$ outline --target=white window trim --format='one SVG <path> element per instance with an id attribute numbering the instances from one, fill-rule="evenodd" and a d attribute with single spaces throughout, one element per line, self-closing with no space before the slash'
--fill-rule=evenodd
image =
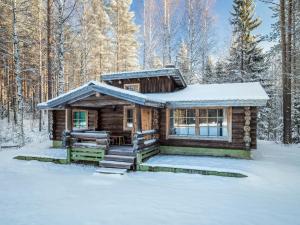
<path id="1" fill-rule="evenodd" d="M 72 110 L 72 129 L 75 130 L 83 130 L 88 129 L 89 125 L 88 112 L 88 110 Z M 78 128 L 74 126 L 74 116 L 75 112 L 86 112 L 86 127 L 84 127 Z"/>
<path id="2" fill-rule="evenodd" d="M 226 110 L 227 120 L 227 134 L 229 134 L 225 137 L 217 136 L 197 136 L 193 135 L 188 136 L 178 135 L 171 135 L 169 134 L 170 124 L 170 110 L 173 110 L 171 108 L 167 108 L 166 111 L 166 139 L 182 139 L 187 140 L 185 139 L 196 140 L 202 140 L 221 141 L 225 141 L 232 142 L 232 108 L 230 107 L 198 107 L 196 108 L 190 108 L 193 109 L 221 109 Z M 178 109 L 188 109 L 186 108 L 175 108 Z"/>
<path id="3" fill-rule="evenodd" d="M 127 111 L 128 109 L 132 109 L 133 111 L 133 126 L 134 126 L 134 107 L 132 106 L 124 106 L 123 111 L 123 130 L 126 131 L 132 131 L 133 128 L 132 126 L 132 128 L 128 127 L 127 126 Z"/>
<path id="4" fill-rule="evenodd" d="M 128 87 L 133 86 L 137 86 L 138 92 L 140 92 L 140 83 L 127 83 L 129 84 L 124 84 L 124 89 L 127 90 L 128 90 Z"/>

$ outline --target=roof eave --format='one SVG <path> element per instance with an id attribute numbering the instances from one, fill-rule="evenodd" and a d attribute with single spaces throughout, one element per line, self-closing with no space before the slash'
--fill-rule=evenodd
<path id="1" fill-rule="evenodd" d="M 175 101 L 167 102 L 167 104 L 166 104 L 168 108 L 178 108 L 182 107 L 186 108 L 201 107 L 214 107 L 218 106 L 229 107 L 242 107 L 251 106 L 256 107 L 265 106 L 267 102 L 267 99 L 254 99 L 252 100 L 217 100 L 197 101 Z"/>

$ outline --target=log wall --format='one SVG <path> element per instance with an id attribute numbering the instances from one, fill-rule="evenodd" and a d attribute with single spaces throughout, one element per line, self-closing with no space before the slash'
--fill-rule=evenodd
<path id="1" fill-rule="evenodd" d="M 53 131 L 52 140 L 62 140 L 62 134 L 65 129 L 65 110 L 53 110 Z"/>
<path id="2" fill-rule="evenodd" d="M 111 136 L 124 136 L 125 138 L 125 142 L 127 143 L 131 143 L 131 131 L 124 131 L 123 128 L 123 106 L 108 106 L 98 110 L 98 130 L 102 130 L 109 131 Z"/>
<path id="3" fill-rule="evenodd" d="M 164 109 L 160 110 L 160 144 L 163 145 L 170 146 L 193 147 L 201 147 L 216 148 L 239 149 L 245 149 L 245 144 L 243 139 L 244 135 L 244 125 L 245 121 L 244 116 L 244 107 L 232 107 L 232 142 L 225 141 L 211 140 L 202 140 L 180 139 L 166 139 L 166 110 Z M 256 107 L 252 107 L 251 110 L 251 148 L 256 150 L 257 145 L 256 141 L 257 109 Z"/>
<path id="4" fill-rule="evenodd" d="M 62 140 L 62 136 L 64 129 L 65 131 L 66 123 L 65 110 L 53 110 L 53 135 L 52 140 L 56 140 L 58 141 Z M 98 118 L 98 114 L 97 110 L 85 110 L 88 111 L 88 129 L 96 129 L 97 131 Z M 75 110 L 77 109 L 72 109 Z"/>
<path id="5" fill-rule="evenodd" d="M 108 84 L 121 88 L 124 88 L 124 84 L 139 83 L 140 85 L 140 92 L 143 93 L 147 93 L 166 92 L 171 92 L 175 90 L 176 88 L 175 82 L 171 78 L 165 77 L 155 77 L 151 78 L 132 79 L 122 80 L 115 80 Z"/>

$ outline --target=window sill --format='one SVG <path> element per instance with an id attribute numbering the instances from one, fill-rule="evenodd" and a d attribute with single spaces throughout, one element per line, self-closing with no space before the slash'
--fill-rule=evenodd
<path id="1" fill-rule="evenodd" d="M 215 141 L 225 141 L 230 142 L 229 137 L 208 137 L 192 136 L 180 136 L 174 135 L 170 135 L 166 138 L 169 139 L 176 139 L 193 140 L 200 140 L 198 141 L 202 140 Z"/>

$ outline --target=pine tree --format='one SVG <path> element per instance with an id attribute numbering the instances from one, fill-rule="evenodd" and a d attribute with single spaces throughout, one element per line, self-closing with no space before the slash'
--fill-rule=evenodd
<path id="1" fill-rule="evenodd" d="M 293 40 L 293 69 L 292 85 L 293 100 L 292 110 L 293 132 L 293 141 L 299 143 L 300 141 L 300 1 L 295 1 L 294 7 L 293 18 L 293 35 L 294 33 Z"/>
<path id="2" fill-rule="evenodd" d="M 219 60 L 216 62 L 215 69 L 215 76 L 214 74 L 215 79 L 214 82 L 217 83 L 221 83 L 225 82 L 227 74 L 225 68 L 224 62 L 223 62 Z"/>
<path id="3" fill-rule="evenodd" d="M 215 79 L 214 72 L 213 64 L 210 58 L 208 58 L 205 68 L 204 74 L 202 78 L 202 82 L 207 84 L 211 83 L 215 83 Z"/>
<path id="4" fill-rule="evenodd" d="M 112 32 L 110 19 L 107 13 L 107 6 L 103 0 L 92 0 L 88 2 L 84 8 L 85 10 L 83 14 L 82 28 L 83 28 L 81 35 L 87 39 L 86 43 L 84 43 L 85 47 L 83 56 L 85 56 L 86 62 L 86 69 L 88 76 L 88 80 L 99 80 L 101 74 L 109 72 L 112 70 L 113 55 L 111 52 L 112 44 L 110 32 Z"/>
<path id="5" fill-rule="evenodd" d="M 127 71 L 134 70 L 138 69 L 139 65 L 138 60 L 138 43 L 136 38 L 136 34 L 139 28 L 134 24 L 133 20 L 134 16 L 134 13 L 129 11 L 132 0 L 121 0 L 123 1 L 112 0 L 110 6 L 110 16 L 112 24 L 113 31 L 114 37 L 113 36 L 114 42 L 115 64 L 114 70 L 118 72 L 121 71 Z"/>
<path id="6" fill-rule="evenodd" d="M 261 39 L 253 34 L 253 30 L 257 28 L 261 23 L 259 19 L 254 17 L 254 9 L 255 9 L 253 0 L 233 0 L 233 7 L 231 23 L 233 26 L 233 32 L 232 43 L 230 51 L 229 66 L 231 75 L 234 81 L 258 81 L 260 76 L 259 73 L 260 73 L 266 70 L 262 49 L 257 46 L 261 41 Z"/>

